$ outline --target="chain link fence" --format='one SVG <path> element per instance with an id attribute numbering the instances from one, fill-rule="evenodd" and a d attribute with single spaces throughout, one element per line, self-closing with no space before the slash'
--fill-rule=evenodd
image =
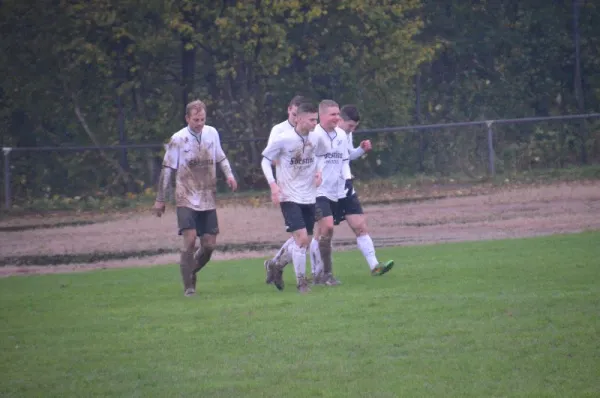
<path id="1" fill-rule="evenodd" d="M 355 131 L 355 146 L 361 139 L 371 139 L 374 150 L 361 160 L 352 163 L 353 174 L 359 179 L 396 178 L 420 175 L 443 176 L 459 175 L 465 178 L 479 179 L 484 176 L 507 175 L 541 169 L 557 169 L 600 162 L 600 113 L 593 114 L 420 125 L 404 126 Z M 35 206 L 36 201 L 63 199 L 67 202 L 83 199 L 93 201 L 103 197 L 121 198 L 126 201 L 128 196 L 149 193 L 155 188 L 160 171 L 165 144 L 147 144 L 97 147 L 32 147 L 4 148 L 1 174 L 3 191 L 1 207 L 8 210 L 14 207 Z M 266 143 L 267 137 L 223 141 L 223 147 L 231 163 L 238 180 L 240 193 L 263 192 L 267 187 L 260 167 L 261 153 Z M 227 192 L 226 183 L 219 178 L 218 192 Z"/>

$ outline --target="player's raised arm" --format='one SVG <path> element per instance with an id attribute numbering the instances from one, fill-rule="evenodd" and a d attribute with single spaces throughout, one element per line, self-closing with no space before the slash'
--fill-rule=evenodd
<path id="1" fill-rule="evenodd" d="M 229 186 L 234 192 L 237 188 L 237 182 L 234 177 L 230 163 L 227 158 L 223 150 L 221 145 L 220 138 L 217 131 L 216 161 L 219 165 L 221 169 L 227 180 Z"/>
<path id="2" fill-rule="evenodd" d="M 179 162 L 179 154 L 180 144 L 178 140 L 172 137 L 167 147 L 163 161 L 163 166 L 159 178 L 156 198 L 153 210 L 159 218 L 165 211 L 166 194 L 171 188 L 172 180 L 172 176 L 178 168 Z"/>
<path id="3" fill-rule="evenodd" d="M 348 136 L 348 146 L 349 160 L 355 160 L 359 158 L 365 154 L 367 152 L 360 146 L 355 148 L 353 143 L 353 139 L 352 132 L 351 132 L 347 134 Z"/>

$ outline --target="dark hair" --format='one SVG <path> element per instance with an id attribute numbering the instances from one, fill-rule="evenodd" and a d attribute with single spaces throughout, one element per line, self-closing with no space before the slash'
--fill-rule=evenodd
<path id="1" fill-rule="evenodd" d="M 299 105 L 303 103 L 308 101 L 307 100 L 305 97 L 298 95 L 297 95 L 293 97 L 289 104 L 289 107 L 296 106 L 301 106 Z"/>
<path id="2" fill-rule="evenodd" d="M 298 105 L 297 115 L 298 114 L 309 113 L 316 113 L 319 111 L 318 110 L 317 106 L 312 103 L 308 102 L 304 102 Z"/>
<path id="3" fill-rule="evenodd" d="M 341 118 L 345 121 L 350 121 L 350 120 L 358 123 L 360 120 L 360 115 L 358 109 L 355 105 L 345 105 L 340 109 L 340 114 Z"/>

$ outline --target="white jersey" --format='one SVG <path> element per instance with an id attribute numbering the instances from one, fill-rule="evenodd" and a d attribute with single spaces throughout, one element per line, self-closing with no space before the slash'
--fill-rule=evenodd
<path id="1" fill-rule="evenodd" d="M 346 177 L 343 172 L 343 167 L 348 167 L 349 157 L 348 140 L 347 135 L 343 129 L 337 127 L 330 133 L 326 132 L 320 124 L 315 127 L 315 132 L 324 142 L 326 146 L 326 152 L 324 155 L 322 183 L 317 189 L 317 197 L 323 196 L 333 201 L 337 201 L 344 188 Z"/>
<path id="2" fill-rule="evenodd" d="M 177 170 L 176 177 L 175 197 L 177 207 L 186 207 L 199 211 L 211 210 L 216 208 L 216 164 L 226 159 L 217 130 L 213 127 L 205 125 L 201 134 L 197 135 L 187 127 L 183 128 L 172 136 L 166 150 L 162 166 Z"/>
<path id="3" fill-rule="evenodd" d="M 286 120 L 274 126 L 271 130 L 267 144 L 268 145 L 272 142 L 274 138 L 279 136 L 283 133 L 287 131 L 295 132 L 295 127 L 290 124 L 289 120 L 286 119 Z"/>
<path id="4" fill-rule="evenodd" d="M 300 135 L 295 131 L 286 131 L 275 137 L 262 152 L 262 156 L 270 161 L 279 160 L 277 171 L 277 183 L 280 189 L 280 202 L 292 202 L 300 204 L 316 204 L 316 191 L 315 176 L 318 169 L 318 162 L 317 155 L 323 156 L 325 152 L 325 144 L 314 131 L 305 136 Z"/>

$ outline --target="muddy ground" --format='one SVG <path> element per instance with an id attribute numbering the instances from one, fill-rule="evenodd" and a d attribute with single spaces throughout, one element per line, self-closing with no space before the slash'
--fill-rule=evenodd
<path id="1" fill-rule="evenodd" d="M 365 210 L 369 220 L 370 233 L 377 246 L 426 244 L 431 243 L 511 238 L 575 232 L 600 229 L 600 181 L 592 181 L 533 186 L 493 187 L 472 189 L 468 187 L 438 188 L 434 193 L 417 189 L 389 193 L 378 203 L 366 191 Z M 79 271 L 101 268 L 145 266 L 177 262 L 180 243 L 173 208 L 169 207 L 163 218 L 157 218 L 147 211 L 95 214 L 49 214 L 6 218 L 0 221 L 0 276 L 22 274 Z M 279 209 L 267 203 L 256 201 L 252 205 L 222 204 L 218 213 L 221 232 L 219 239 L 220 248 L 213 259 L 266 257 L 287 238 Z M 355 240 L 349 228 L 344 224 L 336 229 L 335 244 L 338 249 L 353 248 Z"/>

